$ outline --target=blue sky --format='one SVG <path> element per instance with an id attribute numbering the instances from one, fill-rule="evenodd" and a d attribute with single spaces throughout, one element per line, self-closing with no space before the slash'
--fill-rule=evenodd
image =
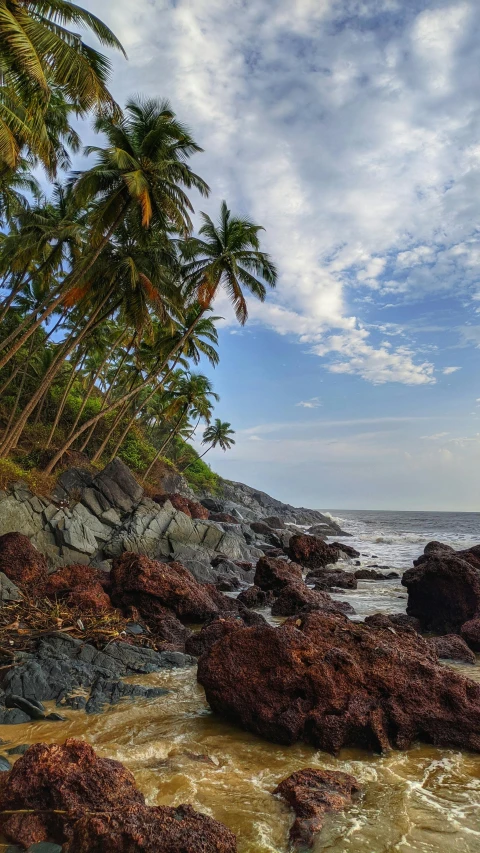
<path id="1" fill-rule="evenodd" d="M 265 305 L 251 302 L 249 325 L 239 330 L 225 299 L 219 298 L 215 311 L 225 317 L 221 331 L 221 363 L 213 375 L 221 399 L 217 413 L 237 430 L 235 449 L 226 454 L 215 451 L 207 458 L 222 475 L 247 482 L 290 502 L 323 508 L 478 509 L 480 494 L 480 244 L 480 5 L 477 0 L 170 0 L 87 0 L 84 4 L 108 21 L 127 49 L 129 62 L 114 57 L 113 91 L 120 101 L 137 92 L 168 98 L 205 150 L 193 163 L 212 188 L 210 200 L 195 200 L 198 208 L 215 215 L 224 197 L 234 211 L 247 214 L 265 226 L 264 244 L 279 266 L 279 284 Z"/>

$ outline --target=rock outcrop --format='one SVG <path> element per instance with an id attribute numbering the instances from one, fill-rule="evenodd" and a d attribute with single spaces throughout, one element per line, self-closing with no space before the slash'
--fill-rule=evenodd
<path id="1" fill-rule="evenodd" d="M 285 800 L 295 813 L 296 818 L 290 830 L 290 841 L 294 846 L 311 847 L 314 842 L 314 836 L 322 829 L 326 814 L 343 810 L 352 802 L 352 796 L 360 791 L 356 778 L 344 772 L 313 769 L 304 769 L 294 773 L 279 784 L 273 793 Z"/>
<path id="2" fill-rule="evenodd" d="M 464 623 L 461 628 L 461 635 L 471 649 L 477 652 L 480 652 L 480 616 Z"/>
<path id="3" fill-rule="evenodd" d="M 19 532 L 11 532 L 0 536 L 0 571 L 11 581 L 25 593 L 40 596 L 44 593 L 47 582 L 47 564 L 45 558 L 31 543 L 28 537 Z"/>
<path id="4" fill-rule="evenodd" d="M 333 600 L 328 593 L 311 589 L 302 582 L 292 582 L 288 586 L 284 587 L 272 605 L 271 611 L 273 616 L 290 616 L 309 611 L 314 611 L 350 613 L 355 613 L 354 608 L 347 602 L 338 602 Z"/>
<path id="5" fill-rule="evenodd" d="M 134 606 L 147 620 L 151 614 L 151 608 L 158 605 L 171 611 L 182 621 L 201 622 L 219 610 L 211 595 L 221 595 L 217 591 L 209 590 L 207 586 L 198 583 L 188 569 L 176 562 L 166 564 L 138 554 L 126 553 L 114 561 L 111 573 L 112 599 L 120 607 Z"/>
<path id="6" fill-rule="evenodd" d="M 318 537 L 302 534 L 296 534 L 290 539 L 289 546 L 289 555 L 292 560 L 309 569 L 323 568 L 338 561 L 341 555 L 339 548 L 331 546 Z"/>
<path id="7" fill-rule="evenodd" d="M 99 713 L 106 704 L 115 704 L 122 699 L 133 697 L 149 699 L 164 695 L 166 691 L 161 688 L 147 688 L 140 685 L 122 682 L 122 678 L 190 665 L 194 663 L 193 659 L 178 652 L 166 651 L 158 652 L 124 642 L 109 643 L 103 651 L 70 637 L 65 632 L 39 639 L 34 651 L 17 656 L 16 666 L 2 673 L 0 700 L 0 722 L 5 723 L 27 722 L 29 718 L 13 719 L 10 711 L 6 710 L 10 697 L 19 697 L 39 707 L 38 703 L 53 700 L 60 706 L 85 708 L 88 713 Z M 83 701 L 78 704 L 79 697 Z"/>
<path id="8" fill-rule="evenodd" d="M 285 587 L 295 581 L 303 581 L 302 568 L 294 563 L 278 558 L 265 556 L 260 559 L 256 566 L 254 581 L 254 585 L 265 591 L 270 591 L 279 592 Z"/>
<path id="9" fill-rule="evenodd" d="M 168 500 L 174 508 L 182 512 L 190 518 L 207 520 L 209 517 L 210 513 L 202 504 L 183 495 L 176 493 L 167 493 L 160 495 L 154 495 L 152 499 L 156 503 L 163 506 Z"/>
<path id="10" fill-rule="evenodd" d="M 441 634 L 458 633 L 464 623 L 480 615 L 480 571 L 475 564 L 478 558 L 469 552 L 452 552 L 444 550 L 427 554 L 425 560 L 405 572 L 402 578 L 402 583 L 408 590 L 407 613 L 419 619 L 423 630 Z"/>
<path id="11" fill-rule="evenodd" d="M 459 635 L 448 635 L 430 638 L 428 641 L 434 649 L 439 659 L 450 660 L 470 664 L 476 664 L 476 659 L 475 655 L 464 640 Z"/>
<path id="12" fill-rule="evenodd" d="M 341 570 L 315 569 L 307 574 L 306 579 L 307 583 L 314 583 L 315 589 L 322 590 L 334 589 L 334 587 L 342 589 L 356 589 L 358 585 L 357 579 L 353 573 Z"/>
<path id="13" fill-rule="evenodd" d="M 274 742 L 289 744 L 301 740 L 334 754 L 344 745 L 381 751 L 393 748 L 405 749 L 418 739 L 441 746 L 480 751 L 480 685 L 439 664 L 429 644 L 414 632 L 372 628 L 363 624 L 351 623 L 343 616 L 316 612 L 289 620 L 281 627 L 235 628 L 212 646 L 199 660 L 198 676 L 212 710 L 252 732 Z"/>
<path id="14" fill-rule="evenodd" d="M 0 792 L 0 831 L 11 841 L 26 847 L 36 843 L 52 841 L 61 845 L 66 853 L 131 853 L 135 850 L 151 853 L 161 850 L 165 853 L 235 853 L 236 847 L 235 837 L 225 826 L 197 812 L 189 806 L 148 808 L 142 793 L 137 789 L 133 775 L 118 762 L 97 756 L 92 747 L 83 741 L 70 738 L 62 745 L 34 744 L 20 757 L 10 772 L 3 777 Z M 4 814 L 15 810 L 17 814 Z"/>

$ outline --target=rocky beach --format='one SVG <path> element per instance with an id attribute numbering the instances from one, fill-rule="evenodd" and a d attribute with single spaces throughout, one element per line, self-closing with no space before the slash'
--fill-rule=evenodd
<path id="1" fill-rule="evenodd" d="M 225 482 L 220 495 L 195 495 L 180 476 L 164 480 L 156 494 L 146 495 L 129 469 L 118 458 L 97 474 L 71 467 L 60 476 L 51 497 L 38 497 L 19 481 L 0 495 L 0 643 L 1 735 L 0 820 L 5 849 L 71 853 L 99 851 L 242 853 L 299 849 L 346 851 L 377 851 L 437 850 L 445 833 L 452 851 L 475 851 L 480 839 L 471 814 L 480 792 L 480 678 L 476 655 L 480 648 L 480 558 L 477 546 L 455 549 L 444 542 L 428 542 L 411 567 L 382 563 L 330 516 L 305 508 L 295 508 L 242 484 Z M 389 815 L 392 798 L 404 806 Z M 425 831 L 439 845 L 427 848 Z"/>

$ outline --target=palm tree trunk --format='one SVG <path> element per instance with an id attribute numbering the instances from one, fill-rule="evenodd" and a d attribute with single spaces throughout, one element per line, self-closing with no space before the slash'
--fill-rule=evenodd
<path id="1" fill-rule="evenodd" d="M 178 432 L 180 428 L 182 420 L 184 419 L 188 409 L 184 407 L 173 429 L 170 433 L 157 452 L 157 453 L 147 469 L 143 477 L 145 481 L 154 466 L 168 445 L 173 439 Z"/>
<path id="2" fill-rule="evenodd" d="M 107 404 L 121 369 L 133 346 L 133 339 L 122 357 L 111 382 L 102 401 L 100 412 L 101 414 L 104 410 L 106 405 Z M 92 427 L 80 448 L 80 452 L 83 452 L 91 440 L 95 432 L 98 421 Z"/>
<path id="3" fill-rule="evenodd" d="M 62 318 L 60 318 L 57 323 L 53 326 L 51 330 L 42 341 L 38 344 L 38 346 L 31 351 L 28 357 L 30 359 L 35 356 L 36 352 L 44 349 L 47 342 L 52 335 L 56 330 L 62 321 Z M 21 362 L 8 378 L 0 389 L 0 397 L 5 391 L 9 385 L 14 379 L 22 366 Z"/>
<path id="4" fill-rule="evenodd" d="M 93 328 L 100 313 L 115 289 L 113 285 L 107 293 L 104 298 L 94 311 L 81 332 L 75 337 L 68 339 L 70 343 L 64 345 L 47 372 L 40 386 L 30 399 L 29 403 L 25 407 L 18 421 L 11 431 L 10 435 L 6 435 L 0 447 L 0 456 L 6 456 L 11 449 L 15 447 L 31 414 L 58 373 L 64 361 L 75 348 Z"/>
<path id="5" fill-rule="evenodd" d="M 16 285 L 12 289 L 8 297 L 4 301 L 2 310 L 0 314 L 0 323 L 3 321 L 9 310 L 15 298 L 20 292 L 22 288 L 23 284 L 28 268 L 25 268 L 23 272 L 21 273 L 20 278 Z"/>
<path id="6" fill-rule="evenodd" d="M 59 296 L 44 310 L 40 316 L 14 344 L 0 361 L 0 369 L 7 364 L 10 360 L 36 330 L 53 312 L 65 298 L 65 286 L 67 282 L 69 290 L 76 284 L 88 273 L 111 238 L 123 218 L 129 203 L 127 203 L 122 210 L 119 215 L 90 258 L 85 267 L 74 273 L 63 282 L 62 290 Z M 0 349 L 5 349 L 16 337 L 18 333 L 18 328 L 15 333 L 11 335 L 1 343 Z"/>
<path id="7" fill-rule="evenodd" d="M 166 381 L 174 369 L 179 359 L 177 358 L 159 384 L 155 386 L 149 395 L 142 402 L 140 406 L 134 409 L 132 417 L 128 423 L 119 440 L 111 457 L 110 461 L 114 459 L 118 452 L 135 420 L 139 414 L 141 409 L 145 407 L 155 394 L 162 390 Z"/>
<path id="8" fill-rule="evenodd" d="M 7 432 L 9 431 L 14 421 L 17 410 L 23 391 L 28 371 L 29 362 L 30 360 L 33 341 L 32 339 L 29 348 L 29 352 L 26 360 L 24 364 L 24 368 L 20 383 L 13 407 L 7 424 L 5 430 Z"/>
<path id="9" fill-rule="evenodd" d="M 80 364 L 80 369 L 86 357 L 86 353 L 79 355 L 72 368 L 71 375 L 68 381 L 54 419 L 49 436 L 44 449 L 48 449 L 50 445 L 59 422 L 62 415 L 70 392 L 77 377 L 77 369 Z"/>
<path id="10" fill-rule="evenodd" d="M 81 417 L 92 392 L 101 373 L 104 367 L 113 353 L 121 343 L 128 331 L 125 328 L 113 343 L 111 350 L 109 350 L 96 371 L 90 383 L 82 402 L 81 406 L 71 429 L 68 438 L 74 432 Z"/>
<path id="11" fill-rule="evenodd" d="M 191 461 L 181 472 L 182 474 L 197 461 L 202 458 L 212 449 L 214 445 L 212 443 L 203 454 L 197 456 L 197 458 Z"/>

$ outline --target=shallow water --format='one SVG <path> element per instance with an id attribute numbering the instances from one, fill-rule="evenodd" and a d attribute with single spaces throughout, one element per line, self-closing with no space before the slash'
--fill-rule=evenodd
<path id="1" fill-rule="evenodd" d="M 142 682 L 169 688 L 169 695 L 150 702 L 123 703 L 99 716 L 87 717 L 84 712 L 67 711 L 68 723 L 43 722 L 19 726 L 0 726 L 0 735 L 10 746 L 41 741 L 58 742 L 69 736 L 84 737 L 100 754 L 122 761 L 134 774 L 149 803 L 175 805 L 186 802 L 228 825 L 238 837 L 238 853 L 288 853 L 288 831 L 294 817 L 287 807 L 271 795 L 278 782 L 296 770 L 307 767 L 335 769 L 354 774 L 362 786 L 362 795 L 353 807 L 341 814 L 328 817 L 314 848 L 315 853 L 480 853 L 480 755 L 419 745 L 407 751 L 378 756 L 359 750 L 344 750 L 336 758 L 304 745 L 287 747 L 270 744 L 231 725 L 211 714 L 194 669 L 147 676 Z M 439 539 L 463 548 L 475 543 L 478 514 L 346 513 L 339 523 L 353 535 L 346 541 L 362 551 L 361 565 L 385 564 L 403 571 L 430 539 Z M 357 590 L 333 596 L 352 603 L 360 619 L 373 612 L 405 612 L 407 594 L 399 579 L 379 582 L 360 581 Z M 476 666 L 455 666 L 456 670 L 480 683 L 480 656 Z M 354 572 L 355 564 L 346 560 L 341 567 Z M 443 516 L 436 521 L 428 516 Z"/>
<path id="2" fill-rule="evenodd" d="M 194 669 L 147 676 L 143 682 L 168 687 L 170 694 L 152 702 L 124 703 L 98 716 L 87 717 L 83 712 L 68 712 L 69 722 L 0 726 L 0 736 L 12 745 L 41 741 L 58 742 L 69 736 L 83 737 L 103 755 L 122 761 L 133 773 L 150 804 L 179 804 L 185 801 L 228 825 L 237 835 L 239 853 L 286 853 L 291 811 L 270 794 L 279 781 L 294 771 L 308 766 L 342 770 L 356 776 L 364 789 L 358 802 L 343 814 L 330 816 L 313 850 L 345 853 L 480 853 L 480 756 L 423 746 L 379 757 L 359 750 L 345 750 L 336 758 L 304 745 L 285 747 L 266 742 L 222 721 L 210 713 Z M 459 668 L 480 682 L 480 666 Z"/>

